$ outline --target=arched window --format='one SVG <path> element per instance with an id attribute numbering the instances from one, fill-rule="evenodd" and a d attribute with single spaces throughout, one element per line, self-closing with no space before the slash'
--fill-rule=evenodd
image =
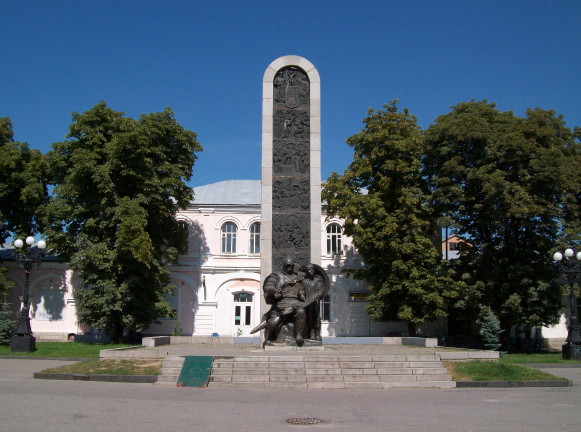
<path id="1" fill-rule="evenodd" d="M 227 254 L 231 254 L 236 253 L 236 248 L 237 226 L 231 222 L 227 222 L 222 225 L 221 230 L 221 253 Z"/>
<path id="2" fill-rule="evenodd" d="M 260 232 L 261 224 L 259 223 L 253 223 L 250 227 L 250 240 L 249 253 L 252 254 L 259 254 L 260 252 Z"/>
<path id="3" fill-rule="evenodd" d="M 336 223 L 328 225 L 326 230 L 327 234 L 327 254 L 331 255 L 342 254 L 342 229 L 340 225 Z"/>

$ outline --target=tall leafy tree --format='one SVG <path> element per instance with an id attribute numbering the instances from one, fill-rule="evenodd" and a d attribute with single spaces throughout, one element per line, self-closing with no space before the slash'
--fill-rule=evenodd
<path id="1" fill-rule="evenodd" d="M 28 144 L 20 142 L 14 140 L 13 126 L 10 118 L 0 118 L 0 246 L 11 236 L 25 236 L 38 233 L 38 208 L 47 201 L 47 167 L 44 155 L 40 151 L 29 148 Z M 9 290 L 13 285 L 5 279 L 4 268 L 0 268 L 0 294 Z"/>
<path id="2" fill-rule="evenodd" d="M 368 311 L 370 318 L 377 320 L 401 320 L 407 322 L 410 334 L 414 335 L 419 324 L 446 316 L 448 304 L 460 300 L 459 284 L 441 271 L 440 255 L 434 244 L 435 226 L 429 201 L 427 184 L 422 175 L 421 161 L 424 151 L 421 131 L 414 116 L 406 110 L 398 113 L 397 102 L 393 101 L 379 110 L 369 110 L 367 117 L 363 120 L 364 128 L 346 141 L 354 150 L 353 161 L 342 175 L 333 173 L 324 185 L 323 192 L 327 214 L 344 218 L 344 233 L 352 237 L 355 246 L 365 262 L 365 268 L 353 272 L 355 277 L 367 281 L 370 291 Z"/>
<path id="3" fill-rule="evenodd" d="M 457 104 L 450 113 L 440 116 L 425 134 L 427 151 L 425 159 L 426 175 L 429 180 L 437 213 L 451 222 L 460 235 L 468 239 L 469 246 L 463 248 L 458 268 L 481 293 L 480 301 L 499 317 L 503 330 L 509 330 L 512 325 L 542 326 L 556 323 L 562 308 L 561 288 L 554 281 L 555 271 L 548 258 L 550 250 L 554 247 L 563 228 L 562 222 L 567 220 L 570 228 L 579 226 L 579 213 L 574 215 L 575 200 L 571 180 L 566 177 L 572 169 L 569 164 L 576 163 L 578 172 L 579 148 L 570 129 L 566 127 L 563 118 L 554 112 L 539 109 L 527 110 L 525 118 L 517 117 L 511 112 L 499 112 L 494 104 L 482 100 Z"/>
<path id="4" fill-rule="evenodd" d="M 47 166 L 43 154 L 37 150 L 30 149 L 26 143 L 15 141 L 13 132 L 12 123 L 9 118 L 0 118 L 0 242 L 4 243 L 10 235 L 24 235 L 35 234 L 38 230 L 37 212 L 39 207 L 47 201 Z"/>
<path id="5" fill-rule="evenodd" d="M 53 149 L 48 155 L 54 183 L 54 197 L 45 210 L 48 237 L 57 251 L 78 272 L 82 282 L 76 291 L 79 321 L 106 331 L 119 341 L 124 330 L 139 331 L 163 317 L 172 315 L 172 309 L 163 297 L 176 289 L 170 282 L 170 272 L 163 264 L 175 262 L 187 250 L 185 234 L 174 218 L 177 209 L 186 207 L 192 198 L 192 190 L 185 184 L 191 177 L 197 151 L 201 150 L 195 133 L 180 126 L 169 108 L 163 112 L 143 115 L 137 120 L 125 117 L 123 113 L 114 111 L 101 102 L 85 113 L 74 113 L 67 140 L 53 145 Z"/>

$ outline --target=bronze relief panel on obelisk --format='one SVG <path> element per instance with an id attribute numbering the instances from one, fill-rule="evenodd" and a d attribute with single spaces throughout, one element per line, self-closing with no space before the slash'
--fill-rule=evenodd
<path id="1" fill-rule="evenodd" d="M 279 70 L 274 77 L 273 88 L 273 149 L 272 172 L 272 269 L 280 268 L 286 256 L 290 256 L 299 266 L 311 262 L 310 249 L 311 240 L 310 205 L 310 84 L 308 75 L 297 66 L 288 66 Z"/>

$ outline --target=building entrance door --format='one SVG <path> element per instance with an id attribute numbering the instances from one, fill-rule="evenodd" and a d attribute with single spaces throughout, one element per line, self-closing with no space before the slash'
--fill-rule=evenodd
<path id="1" fill-rule="evenodd" d="M 254 296 L 252 293 L 244 292 L 234 293 L 234 334 L 237 336 L 241 336 L 248 333 L 253 327 L 253 302 Z"/>

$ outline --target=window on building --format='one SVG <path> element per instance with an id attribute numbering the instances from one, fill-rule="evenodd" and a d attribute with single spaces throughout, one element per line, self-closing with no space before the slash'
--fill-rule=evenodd
<path id="1" fill-rule="evenodd" d="M 331 316 L 330 312 L 331 306 L 331 296 L 329 295 L 325 295 L 321 301 L 320 306 L 321 306 L 320 315 L 322 321 L 331 321 Z"/>
<path id="2" fill-rule="evenodd" d="M 457 242 L 450 242 L 448 243 L 449 247 L 449 250 L 452 251 L 458 251 L 459 249 L 459 243 Z"/>
<path id="3" fill-rule="evenodd" d="M 342 254 L 342 227 L 338 224 L 334 223 L 329 225 L 326 230 L 327 234 L 327 254 L 331 255 Z"/>
<path id="4" fill-rule="evenodd" d="M 227 222 L 222 225 L 221 232 L 221 253 L 230 254 L 236 253 L 237 226 L 231 222 Z"/>
<path id="5" fill-rule="evenodd" d="M 256 254 L 260 253 L 260 232 L 261 224 L 259 223 L 253 223 L 250 228 L 250 245 L 249 250 L 251 254 Z"/>
<path id="6" fill-rule="evenodd" d="M 189 226 L 187 222 L 183 220 L 178 220 L 177 222 L 178 228 L 179 230 L 187 235 L 189 232 Z"/>
<path id="7" fill-rule="evenodd" d="M 253 300 L 253 293 L 241 292 L 239 293 L 234 293 L 234 301 L 237 302 L 252 302 Z"/>

